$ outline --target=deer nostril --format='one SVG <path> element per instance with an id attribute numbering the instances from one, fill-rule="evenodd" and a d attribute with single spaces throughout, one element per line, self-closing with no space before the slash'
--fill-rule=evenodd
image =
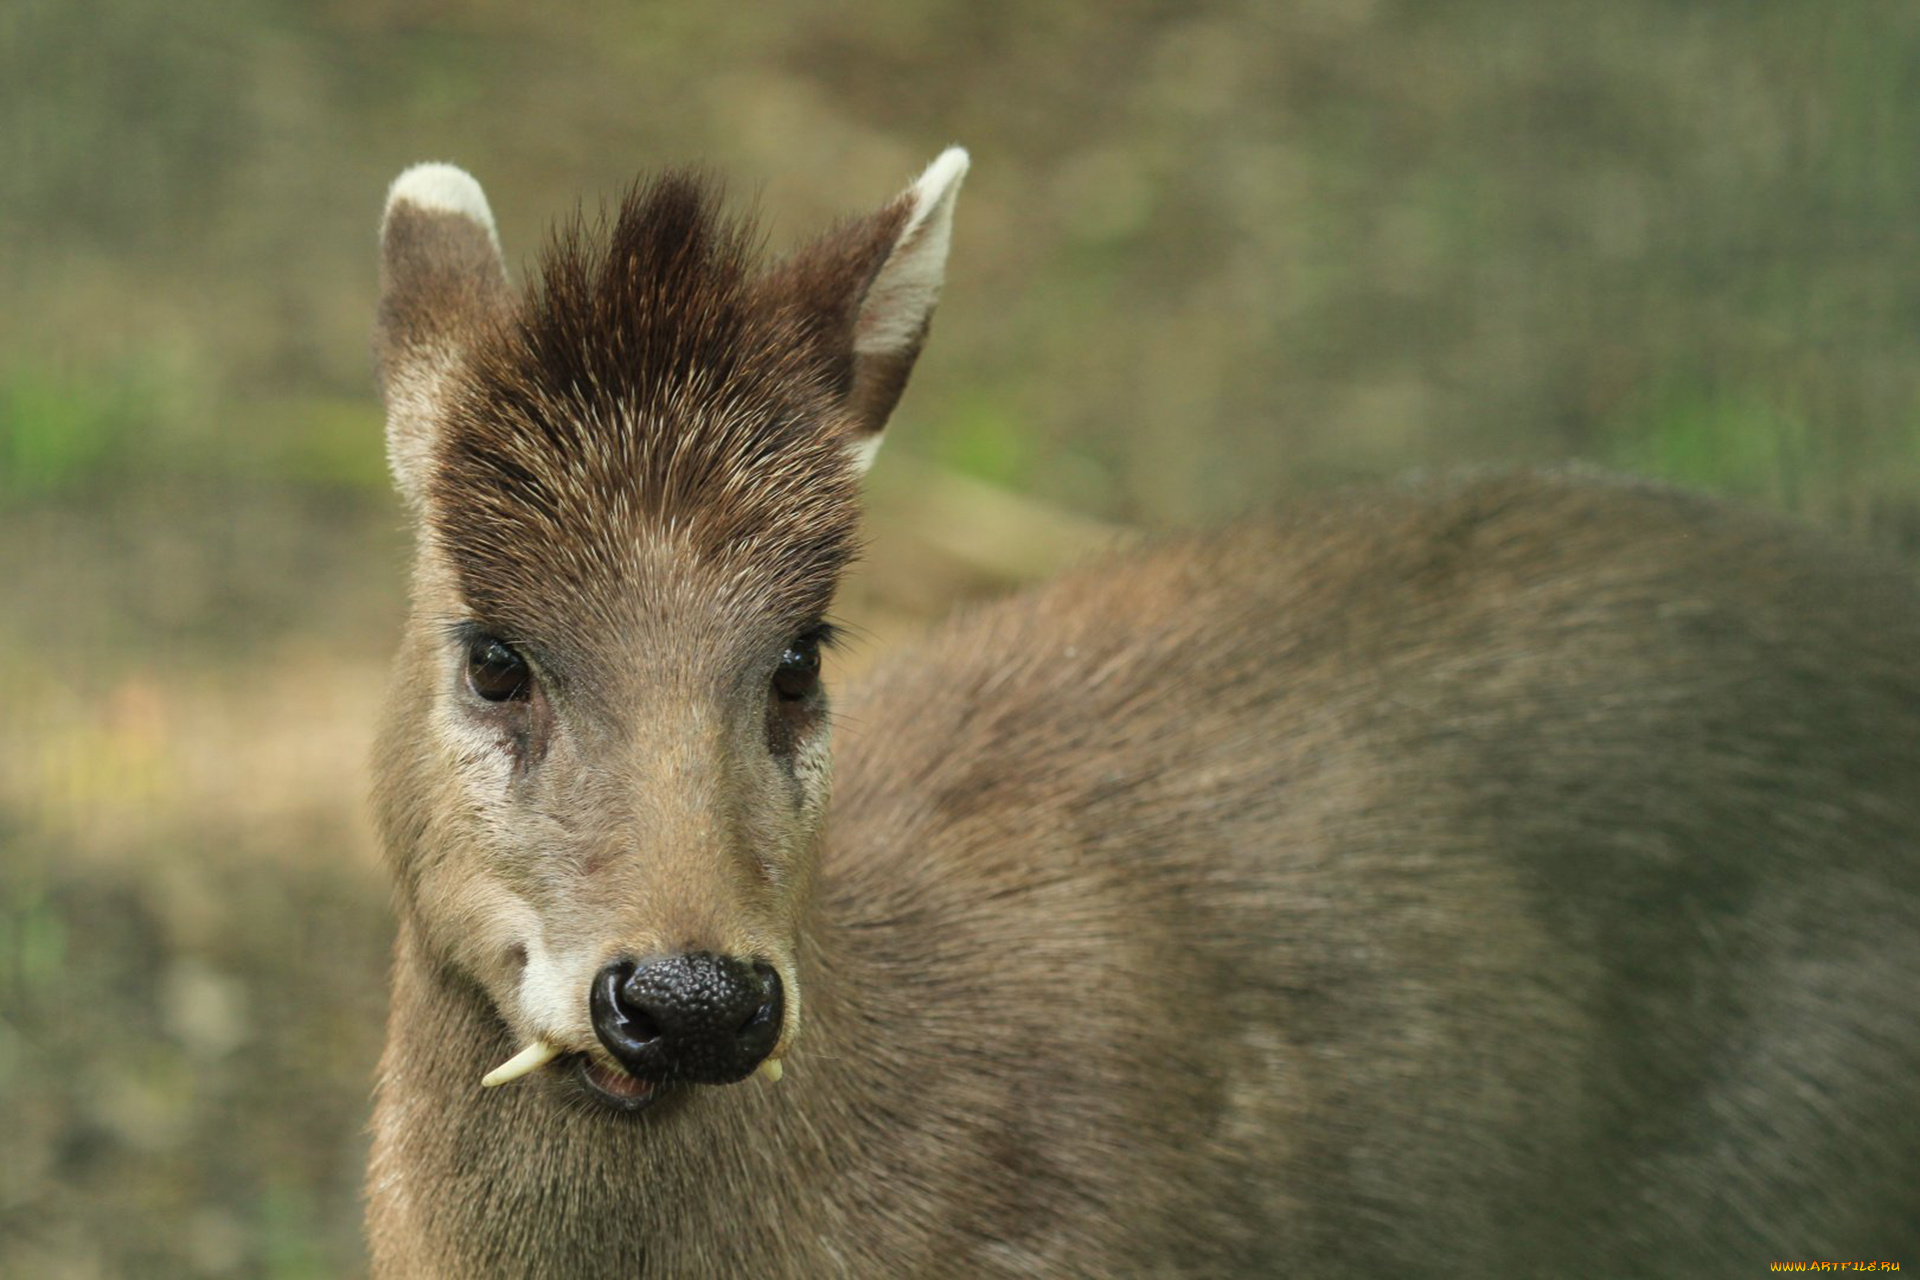
<path id="1" fill-rule="evenodd" d="M 628 1024 L 633 1037 L 639 1041 L 650 1041 L 658 1038 L 661 1033 L 661 1028 L 653 1016 L 643 1009 L 632 1009 L 627 1011 Z"/>
<path id="2" fill-rule="evenodd" d="M 591 991 L 590 1006 L 595 1025 L 607 1024 L 610 1029 L 616 1028 L 621 1039 L 638 1046 L 659 1038 L 662 1030 L 652 1013 L 630 995 L 628 990 L 636 967 L 632 961 L 621 960 L 610 964 L 599 972 Z"/>
<path id="3" fill-rule="evenodd" d="M 765 962 L 755 962 L 753 969 L 760 988 L 762 1001 L 737 1028 L 737 1034 L 744 1034 L 775 1020 L 779 1015 L 782 1004 L 782 985 L 778 972 Z"/>

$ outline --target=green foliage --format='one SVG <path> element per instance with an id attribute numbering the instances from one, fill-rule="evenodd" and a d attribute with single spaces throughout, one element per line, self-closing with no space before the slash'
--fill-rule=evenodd
<path id="1" fill-rule="evenodd" d="M 1026 488 L 1032 479 L 1032 466 L 1037 450 L 1031 424 L 1014 419 L 1006 398 L 976 394 L 948 407 L 944 415 L 931 425 L 930 437 L 936 442 L 933 450 L 938 462 L 971 477 L 1016 489 Z"/>
<path id="2" fill-rule="evenodd" d="M 67 949 L 68 935 L 63 921 L 51 902 L 44 886 L 15 868 L 0 885 L 0 993 L 5 993 L 5 1004 L 16 1011 L 27 998 L 57 981 Z M 0 1057 L 0 1087 L 5 1087 L 8 1063 Z"/>
<path id="3" fill-rule="evenodd" d="M 152 409 L 154 399 L 144 376 L 128 371 L 111 371 L 86 376 L 17 356 L 0 367 L 0 501 L 69 493 L 100 477 L 132 452 Z"/>
<path id="4" fill-rule="evenodd" d="M 317 1239 L 314 1226 L 318 1217 L 313 1199 L 299 1183 L 277 1177 L 266 1189 L 257 1207 L 258 1234 L 264 1255 L 262 1273 L 273 1280 L 326 1280 L 335 1274 L 334 1265 Z"/>
<path id="5" fill-rule="evenodd" d="M 385 460 L 383 420 L 377 403 L 372 398 L 316 397 L 266 402 L 252 407 L 250 413 L 268 445 L 260 467 L 273 477 L 296 484 L 384 492 L 391 483 Z"/>
<path id="6" fill-rule="evenodd" d="M 1685 486 L 1792 507 L 1801 505 L 1808 494 L 1831 486 L 1835 479 L 1832 452 L 1822 448 L 1811 425 L 1780 400 L 1739 390 L 1719 391 L 1708 389 L 1671 394 L 1616 438 L 1606 461 L 1623 469 Z"/>

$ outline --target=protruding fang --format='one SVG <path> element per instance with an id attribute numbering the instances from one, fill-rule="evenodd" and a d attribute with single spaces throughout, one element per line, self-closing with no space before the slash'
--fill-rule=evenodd
<path id="1" fill-rule="evenodd" d="M 543 1039 L 536 1039 L 511 1058 L 482 1077 L 482 1086 L 491 1087 L 511 1082 L 538 1069 L 558 1055 L 559 1049 Z"/>
<path id="2" fill-rule="evenodd" d="M 778 1083 L 782 1079 L 783 1073 L 782 1063 L 776 1059 L 770 1058 L 763 1061 L 757 1069 L 756 1074 L 763 1078 L 770 1084 Z"/>

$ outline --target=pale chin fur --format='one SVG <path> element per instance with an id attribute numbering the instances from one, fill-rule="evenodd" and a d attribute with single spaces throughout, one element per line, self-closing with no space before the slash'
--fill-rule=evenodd
<path id="1" fill-rule="evenodd" d="M 537 1071 L 566 1050 L 586 1048 L 594 1039 L 590 1026 L 581 1026 L 588 982 L 579 956 L 554 957 L 545 944 L 536 913 L 517 898 L 514 913 L 521 923 L 520 941 L 527 958 L 521 973 L 516 998 L 519 1016 L 513 1020 L 518 1027 L 533 1029 L 533 1034 L 516 1054 L 482 1077 L 482 1084 L 491 1087 L 510 1082 Z"/>

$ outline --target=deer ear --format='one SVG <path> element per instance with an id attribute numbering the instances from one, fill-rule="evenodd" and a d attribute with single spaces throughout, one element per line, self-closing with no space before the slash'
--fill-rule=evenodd
<path id="1" fill-rule="evenodd" d="M 846 396 L 856 427 L 847 449 L 863 472 L 872 462 L 889 417 L 903 391 L 925 337 L 942 286 L 956 198 L 970 161 L 966 150 L 953 146 L 942 153 L 906 191 L 875 214 L 840 227 L 796 254 L 773 275 L 774 287 L 825 325 L 850 362 Z"/>
<path id="2" fill-rule="evenodd" d="M 388 459 L 398 490 L 411 507 L 421 508 L 429 475 L 434 438 L 452 371 L 477 337 L 506 313 L 509 303 L 507 279 L 491 211 L 480 185 L 463 170 L 447 164 L 420 164 L 402 172 L 389 189 L 381 230 L 381 295 L 374 343 L 387 418 Z"/>

